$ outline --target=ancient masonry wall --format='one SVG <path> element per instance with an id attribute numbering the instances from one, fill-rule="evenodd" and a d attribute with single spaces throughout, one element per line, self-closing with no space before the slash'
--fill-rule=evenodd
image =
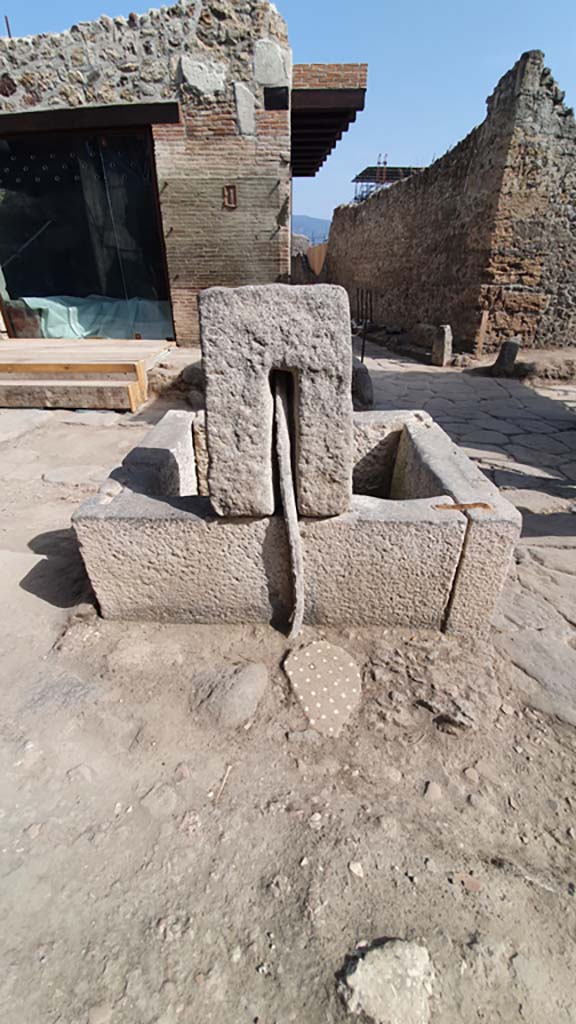
<path id="1" fill-rule="evenodd" d="M 2 113 L 40 109 L 171 100 L 180 102 L 181 123 L 152 126 L 163 227 L 176 333 L 180 345 L 198 342 L 197 293 L 208 285 L 238 285 L 286 280 L 290 269 L 290 110 L 265 110 L 264 88 L 286 88 L 291 82 L 291 55 L 284 21 L 269 0 L 183 0 L 180 4 L 143 14 L 78 24 L 61 34 L 0 41 L 0 136 Z M 224 186 L 236 186 L 236 208 L 224 204 Z"/>
<path id="2" fill-rule="evenodd" d="M 564 96 L 546 67 L 543 53 L 533 52 L 524 56 L 519 63 L 516 78 L 507 82 L 507 92 L 499 100 L 514 107 L 514 127 L 508 150 L 488 263 L 481 292 L 481 306 L 489 311 L 491 338 L 496 342 L 520 333 L 525 344 L 537 348 L 576 345 L 576 123 L 572 111 L 563 104 Z"/>
<path id="3" fill-rule="evenodd" d="M 361 203 L 340 207 L 334 214 L 325 279 L 346 286 L 353 303 L 357 287 L 374 291 L 376 321 L 389 327 L 408 328 L 419 322 L 452 324 L 457 349 L 494 348 L 511 335 L 521 334 L 525 346 L 576 345 L 576 124 L 538 50 L 524 54 L 511 71 L 504 76 L 489 99 L 487 119 L 452 150 L 421 173 L 381 191 Z"/>

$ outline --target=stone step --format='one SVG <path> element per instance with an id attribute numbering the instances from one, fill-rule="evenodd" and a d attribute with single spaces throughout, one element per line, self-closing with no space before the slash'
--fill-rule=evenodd
<path id="1" fill-rule="evenodd" d="M 135 380 L 92 380 L 47 379 L 42 377 L 37 379 L 0 380 L 0 407 L 39 408 L 130 410 L 135 413 L 142 404 L 143 398 L 139 382 Z"/>

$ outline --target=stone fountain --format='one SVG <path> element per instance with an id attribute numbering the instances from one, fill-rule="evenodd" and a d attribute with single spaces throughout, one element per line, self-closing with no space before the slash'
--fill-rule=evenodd
<path id="1" fill-rule="evenodd" d="M 521 528 L 520 515 L 427 413 L 415 411 L 353 413 L 351 393 L 352 350 L 348 296 L 335 286 L 269 285 L 206 290 L 200 297 L 202 353 L 206 388 L 206 413 L 170 411 L 103 486 L 74 514 L 73 523 L 101 612 L 105 618 L 204 623 L 271 623 L 298 631 L 302 623 L 321 626 L 403 626 L 477 637 L 488 630 Z"/>

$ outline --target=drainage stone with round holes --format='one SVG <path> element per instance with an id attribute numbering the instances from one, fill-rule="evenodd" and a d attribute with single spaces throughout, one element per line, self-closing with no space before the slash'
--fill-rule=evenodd
<path id="1" fill-rule="evenodd" d="M 319 641 L 291 652 L 284 661 L 284 669 L 312 728 L 326 736 L 337 737 L 361 702 L 361 676 L 357 665 L 346 651 L 325 641 Z"/>

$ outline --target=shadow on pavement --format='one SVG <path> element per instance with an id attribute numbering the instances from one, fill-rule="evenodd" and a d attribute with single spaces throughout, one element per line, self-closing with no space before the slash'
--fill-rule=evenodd
<path id="1" fill-rule="evenodd" d="M 27 574 L 20 582 L 20 587 L 27 592 L 56 607 L 65 609 L 73 607 L 83 601 L 94 601 L 74 530 L 70 529 L 52 531 L 40 534 L 29 542 L 28 547 L 36 554 L 44 556 Z"/>

